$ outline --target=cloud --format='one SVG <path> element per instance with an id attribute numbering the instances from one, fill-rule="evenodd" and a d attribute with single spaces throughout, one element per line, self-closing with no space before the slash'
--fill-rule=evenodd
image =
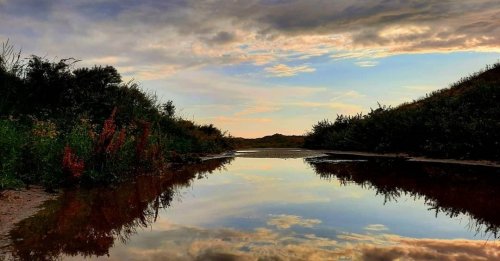
<path id="1" fill-rule="evenodd" d="M 385 260 L 439 260 L 450 261 L 497 260 L 500 256 L 500 243 L 493 241 L 487 242 L 480 240 L 452 239 L 434 239 L 403 237 L 390 234 L 352 234 L 344 233 L 336 239 L 317 236 L 316 234 L 301 234 L 288 229 L 282 229 L 278 227 L 274 229 L 258 228 L 251 230 L 241 230 L 226 228 L 206 228 L 171 224 L 163 230 L 156 230 L 142 237 L 137 237 L 128 245 L 120 244 L 113 248 L 111 258 L 139 260 L 174 260 L 178 261 L 191 260 L 344 260 L 362 260 L 366 261 Z M 270 216 L 269 222 L 278 216 Z"/>
<path id="2" fill-rule="evenodd" d="M 287 229 L 293 227 L 291 226 L 296 226 L 309 227 L 309 228 L 321 223 L 321 220 L 315 219 L 305 219 L 299 216 L 293 215 L 271 215 L 271 217 L 268 221 L 267 223 L 268 225 L 277 227 L 279 229 Z"/>
<path id="3" fill-rule="evenodd" d="M 363 247 L 362 254 L 362 259 L 365 260 L 440 260 L 450 261 L 461 260 L 495 260 L 500 258 L 500 245 L 496 242 L 486 242 L 478 240 L 464 240 L 460 239 L 452 240 L 428 239 L 402 238 L 404 237 L 393 236 L 389 241 L 397 245 L 382 247 L 373 245 Z"/>
<path id="4" fill-rule="evenodd" d="M 424 2 L 376 1 L 327 1 L 288 1 L 272 4 L 254 1 L 244 5 L 237 1 L 232 5 L 227 5 L 224 13 L 229 17 L 235 17 L 246 22 L 253 21 L 263 35 L 274 35 L 273 41 L 284 35 L 293 40 L 324 36 L 323 41 L 318 41 L 317 45 L 310 45 L 305 41 L 299 41 L 305 49 L 321 45 L 326 49 L 330 48 L 347 51 L 356 51 L 370 49 L 375 49 L 380 53 L 387 55 L 402 52 L 412 52 L 425 49 L 429 52 L 452 50 L 465 50 L 482 46 L 488 48 L 498 48 L 498 39 L 486 39 L 485 36 L 490 36 L 498 22 L 495 18 L 498 14 L 500 6 L 496 1 L 481 0 L 475 3 L 431 1 Z M 332 42 L 335 46 L 329 45 L 326 39 L 334 37 L 338 39 L 343 38 L 341 42 Z M 477 39 L 467 43 L 464 39 Z"/>
<path id="5" fill-rule="evenodd" d="M 124 63 L 125 63 L 129 60 L 125 57 L 117 56 L 101 56 L 103 57 L 99 57 L 88 59 L 84 61 L 81 62 L 85 64 L 86 65 L 91 66 L 96 64 L 103 65 L 114 65 Z"/>
<path id="6" fill-rule="evenodd" d="M 337 238 L 346 242 L 347 242 L 355 244 L 366 244 L 381 245 L 388 244 L 387 235 L 383 234 L 379 235 L 368 234 L 352 233 L 342 233 L 338 235 L 337 234 Z"/>
<path id="7" fill-rule="evenodd" d="M 288 66 L 284 64 L 279 64 L 274 66 L 265 68 L 267 72 L 271 73 L 271 76 L 280 77 L 287 77 L 294 76 L 300 73 L 304 73 L 313 72 L 315 71 L 315 69 L 307 65 L 295 66 Z"/>
<path id="8" fill-rule="evenodd" d="M 303 110 L 313 107 L 303 107 L 300 103 L 304 101 L 334 98 L 338 96 L 340 100 L 331 102 L 343 102 L 345 98 L 350 101 L 356 93 L 347 94 L 344 98 L 339 96 L 346 92 L 330 91 L 325 87 L 319 86 L 271 84 L 250 78 L 244 79 L 239 77 L 223 75 L 205 71 L 183 71 L 169 77 L 167 85 L 158 80 L 150 90 L 155 92 L 160 98 L 175 100 L 177 105 L 181 116 L 195 120 L 201 123 L 212 123 L 224 130 L 230 130 L 232 135 L 251 137 L 256 137 L 275 133 L 292 134 L 297 134 L 297 128 L 305 133 L 306 129 L 316 121 L 316 112 Z M 328 107 L 318 107 L 334 115 L 338 112 Z M 293 117 L 286 117 L 289 113 L 293 113 Z"/>
<path id="9" fill-rule="evenodd" d="M 381 224 L 371 224 L 367 226 L 363 229 L 370 231 L 385 231 L 389 229 L 385 226 L 386 225 Z"/>
<path id="10" fill-rule="evenodd" d="M 252 63 L 260 65 L 278 61 L 276 66 L 266 67 L 266 71 L 276 76 L 291 76 L 301 72 L 311 72 L 315 69 L 308 65 L 287 66 L 286 62 L 330 54 L 335 58 L 345 57 L 371 58 L 408 53 L 422 53 L 464 51 L 500 51 L 500 4 L 497 0 L 457 1 L 414 1 L 378 0 L 367 2 L 363 0 L 341 1 L 314 0 L 308 1 L 215 0 L 211 1 L 110 1 L 87 0 L 69 3 L 60 1 L 37 1 L 36 9 L 30 0 L 3 1 L 4 7 L 0 12 L 4 19 L 0 29 L 1 38 L 10 38 L 29 52 L 84 59 L 97 59 L 109 56 L 120 56 L 126 60 L 117 65 L 138 68 L 149 66 L 154 67 L 169 66 L 185 69 L 201 66 Z M 155 73 L 164 75 L 159 68 Z M 362 61 L 361 65 L 374 64 Z M 147 75 L 145 79 L 158 77 Z"/>
<path id="11" fill-rule="evenodd" d="M 206 40 L 206 42 L 212 45 L 222 45 L 230 43 L 235 42 L 237 39 L 236 35 L 232 33 L 224 31 L 220 31 L 222 32 L 219 32 L 212 37 Z"/>
<path id="12" fill-rule="evenodd" d="M 296 106 L 302 107 L 319 108 L 325 108 L 333 110 L 338 113 L 341 114 L 346 114 L 350 115 L 358 113 L 360 113 L 363 109 L 361 106 L 354 104 L 339 102 L 332 101 L 328 102 L 298 102 L 293 104 Z"/>
<path id="13" fill-rule="evenodd" d="M 154 66 L 145 66 L 136 68 L 132 67 L 130 70 L 134 71 L 137 78 L 144 80 L 154 80 L 163 79 L 167 78 L 181 70 L 181 67 L 174 65 L 170 65 L 166 64 L 168 65 Z"/>
<path id="14" fill-rule="evenodd" d="M 367 109 L 359 104 L 370 98 L 364 94 L 354 90 L 330 90 L 326 87 L 320 86 L 273 84 L 250 78 L 243 79 L 239 77 L 224 75 L 203 71 L 183 71 L 169 77 L 167 85 L 160 82 L 153 88 L 158 96 L 172 99 L 183 106 L 178 106 L 180 114 L 186 118 L 194 119 L 198 122 L 208 124 L 212 123 L 224 130 L 230 130 L 232 135 L 248 137 L 259 137 L 275 133 L 290 134 L 304 134 L 310 126 L 324 117 L 334 117 L 338 114 L 356 114 Z"/>
<path id="15" fill-rule="evenodd" d="M 272 119 L 266 118 L 244 118 L 228 117 L 221 116 L 213 118 L 213 121 L 217 123 L 242 123 L 242 122 L 254 124 L 261 123 L 268 123 L 272 121 Z"/>
<path id="16" fill-rule="evenodd" d="M 160 88 L 171 94 L 179 94 L 187 97 L 199 104 L 197 97 L 202 96 L 204 101 L 211 105 L 215 104 L 220 105 L 231 105 L 233 110 L 240 107 L 244 109 L 237 111 L 232 111 L 232 114 L 243 115 L 247 115 L 252 114 L 252 111 L 258 110 L 273 111 L 278 109 L 281 104 L 289 102 L 312 98 L 316 96 L 324 96 L 328 93 L 328 89 L 324 87 L 312 86 L 290 86 L 278 84 L 267 84 L 251 79 L 244 79 L 232 76 L 226 76 L 204 71 L 184 71 L 172 76 L 169 80 L 169 84 Z"/>
<path id="17" fill-rule="evenodd" d="M 359 62 L 355 62 L 355 64 L 361 67 L 373 67 L 377 65 L 379 63 L 376 61 L 357 61 Z"/>
<path id="18" fill-rule="evenodd" d="M 117 67 L 126 80 L 133 78 L 160 96 L 175 100 L 177 104 L 188 107 L 185 112 L 190 118 L 194 115 L 204 122 L 218 117 L 223 129 L 230 127 L 239 135 L 247 134 L 252 136 L 280 132 L 295 134 L 323 117 L 334 117 L 338 113 L 350 114 L 361 111 L 360 101 L 353 97 L 336 98 L 326 90 L 334 88 L 353 88 L 358 86 L 335 86 L 331 88 L 307 86 L 274 86 L 268 82 L 287 81 L 286 77 L 315 72 L 317 62 L 334 63 L 345 59 L 360 67 L 376 67 L 380 58 L 403 54 L 440 53 L 469 51 L 482 52 L 500 52 L 500 1 L 494 0 L 456 1 L 340 0 L 336 1 L 322 0 L 297 1 L 293 0 L 213 0 L 209 1 L 187 0 L 154 1 L 114 0 L 110 1 L 96 0 L 68 1 L 1 0 L 0 42 L 8 38 L 27 55 L 32 54 L 63 58 L 72 57 L 83 60 L 79 65 L 106 64 Z M 270 119 L 258 128 L 253 126 L 260 119 Z M 236 117 L 241 118 L 229 123 L 226 117 Z M 206 110 L 208 104 L 214 104 L 214 110 Z M 282 79 L 270 79 L 265 76 L 277 77 Z"/>
<path id="19" fill-rule="evenodd" d="M 258 114 L 271 112 L 275 112 L 281 109 L 280 108 L 280 107 L 274 105 L 268 104 L 254 104 L 256 105 L 249 106 L 242 110 L 234 114 L 236 116 L 242 116 L 254 114 Z"/>
<path id="20" fill-rule="evenodd" d="M 365 97 L 365 95 L 353 90 L 347 90 L 347 91 L 337 94 L 330 100 L 334 101 L 344 99 L 359 99 Z"/>

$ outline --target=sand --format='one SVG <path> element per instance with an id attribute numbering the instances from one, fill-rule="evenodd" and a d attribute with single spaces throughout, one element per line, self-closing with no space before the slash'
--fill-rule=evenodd
<path id="1" fill-rule="evenodd" d="M 36 213 L 44 202 L 51 199 L 55 199 L 59 194 L 51 194 L 46 192 L 40 187 L 32 187 L 29 189 L 0 191 L 0 259 L 4 260 L 9 258 L 8 254 L 8 250 L 10 243 L 10 239 L 8 235 L 9 231 L 15 226 L 15 224 L 28 217 Z"/>

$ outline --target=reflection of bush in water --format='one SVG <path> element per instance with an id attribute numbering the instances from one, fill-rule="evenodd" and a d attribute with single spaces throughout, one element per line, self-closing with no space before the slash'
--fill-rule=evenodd
<path id="1" fill-rule="evenodd" d="M 159 210 L 169 206 L 176 192 L 180 188 L 190 186 L 192 181 L 196 178 L 202 178 L 229 163 L 232 158 L 207 160 L 200 164 L 183 166 L 173 170 L 169 174 L 162 176 L 140 176 L 135 181 L 120 184 L 114 189 L 105 188 L 85 189 L 65 192 L 58 200 L 47 202 L 43 209 L 34 216 L 21 221 L 11 233 L 15 256 L 23 260 L 53 260 L 58 258 L 61 254 L 90 256 L 94 255 L 99 256 L 106 255 L 117 238 L 125 243 L 138 227 L 146 227 L 157 219 Z"/>
<path id="2" fill-rule="evenodd" d="M 437 216 L 439 212 L 443 212 L 450 217 L 455 217 L 461 214 L 471 217 L 470 228 L 478 233 L 484 232 L 498 238 L 500 226 L 500 203 L 498 199 L 500 195 L 500 169 L 496 168 L 454 165 L 407 162 L 384 160 L 372 160 L 364 162 L 340 162 L 334 164 L 317 160 L 306 160 L 320 177 L 329 179 L 336 178 L 343 185 L 354 183 L 364 188 L 373 189 L 379 194 L 384 195 L 385 201 L 395 201 L 404 194 L 417 198 L 423 198 L 431 211 L 435 211 Z"/>

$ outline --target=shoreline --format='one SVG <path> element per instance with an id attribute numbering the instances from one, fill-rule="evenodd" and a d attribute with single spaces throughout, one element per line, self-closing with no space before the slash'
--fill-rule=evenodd
<path id="1" fill-rule="evenodd" d="M 478 166 L 500 168 L 500 163 L 486 160 L 469 160 L 439 159 L 416 156 L 411 156 L 404 153 L 377 153 L 354 151 L 314 150 L 299 148 L 258 148 L 254 149 L 245 149 L 229 151 L 219 154 L 207 155 L 199 158 L 203 161 L 213 159 L 229 157 L 258 158 L 279 158 L 283 159 L 319 157 L 330 156 L 339 156 L 361 158 L 378 158 L 393 159 L 405 161 L 422 162 L 446 164 L 452 164 L 468 166 Z M 44 191 L 43 187 L 39 186 L 31 186 L 30 189 L 10 190 L 0 191 L 0 259 L 9 258 L 11 243 L 9 233 L 15 226 L 19 222 L 37 213 L 43 207 L 45 202 L 55 199 L 62 193 L 49 193 Z"/>
<path id="2" fill-rule="evenodd" d="M 448 159 L 430 158 L 422 156 L 412 156 L 408 154 L 404 153 L 374 153 L 370 152 L 348 151 L 324 150 L 319 150 L 326 154 L 332 155 L 336 155 L 353 156 L 371 158 L 387 158 L 400 159 L 405 161 L 416 162 L 424 162 L 435 163 L 452 164 L 463 165 L 474 166 L 495 167 L 500 168 L 500 163 L 488 160 L 466 160 Z"/>
<path id="3" fill-rule="evenodd" d="M 282 157 L 287 158 L 291 156 L 294 157 L 323 156 L 327 155 L 350 156 L 368 158 L 380 158 L 397 159 L 412 162 L 424 162 L 433 163 L 452 164 L 472 166 L 495 167 L 500 169 L 500 162 L 497 162 L 489 160 L 469 160 L 449 159 L 431 158 L 423 156 L 414 156 L 404 153 L 379 153 L 356 151 L 321 150 L 317 150 L 304 148 L 246 148 L 244 149 L 238 149 L 217 154 L 213 154 L 200 157 L 202 161 L 219 158 L 234 157 L 272 157 L 270 158 Z M 298 154 L 297 151 L 303 152 Z M 297 154 L 292 156 L 293 153 Z"/>
<path id="4" fill-rule="evenodd" d="M 10 242 L 9 233 L 18 222 L 35 214 L 43 205 L 47 201 L 57 198 L 60 194 L 57 193 L 53 194 L 45 192 L 43 188 L 39 186 L 33 186 L 29 189 L 11 190 L 0 191 L 0 258 L 7 258 L 10 252 L 9 249 Z"/>

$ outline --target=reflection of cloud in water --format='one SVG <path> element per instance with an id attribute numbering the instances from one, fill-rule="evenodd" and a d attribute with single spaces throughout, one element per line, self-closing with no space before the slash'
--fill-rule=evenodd
<path id="1" fill-rule="evenodd" d="M 166 230 L 158 232 L 153 232 L 135 240 L 128 249 L 121 246 L 113 250 L 112 256 L 135 260 L 303 260 L 338 260 L 342 258 L 346 260 L 492 260 L 500 259 L 500 243 L 471 240 L 462 240 L 418 239 L 382 233 L 374 233 L 359 234 L 347 233 L 338 235 L 338 241 L 320 237 L 313 234 L 298 234 L 284 226 L 275 229 L 259 228 L 248 231 L 224 228 L 217 229 L 174 225 Z M 301 217 L 280 215 L 272 217 L 268 220 L 268 224 L 278 220 L 294 220 L 300 223 L 304 221 Z M 372 225 L 371 227 L 381 230 L 382 225 Z M 312 225 L 320 222 L 314 221 Z"/>
<path id="2" fill-rule="evenodd" d="M 194 189 L 182 192 L 189 193 L 196 192 L 193 195 L 189 194 L 177 202 L 172 202 L 172 208 L 177 211 L 161 214 L 179 223 L 196 225 L 207 224 L 229 217 L 238 217 L 251 215 L 260 208 L 276 204 L 288 203 L 299 204 L 319 203 L 330 202 L 334 191 L 330 191 L 330 184 L 326 184 L 323 180 L 312 178 L 303 174 L 304 165 L 302 160 L 296 160 L 268 159 L 264 161 L 260 159 L 245 159 L 234 161 L 227 172 L 223 175 L 213 175 L 209 179 L 200 181 L 194 185 Z M 338 200 L 346 195 L 339 193 L 334 196 Z M 272 166 L 264 171 L 260 169 L 268 166 Z M 273 212 L 278 215 L 284 212 Z M 356 195 L 348 195 L 352 197 L 360 197 Z"/>
<path id="3" fill-rule="evenodd" d="M 271 226 L 274 226 L 279 229 L 285 229 L 289 228 L 293 226 L 298 226 L 307 227 L 309 228 L 321 223 L 321 220 L 315 219 L 306 219 L 299 216 L 293 215 L 271 215 L 271 217 L 268 221 L 267 224 Z"/>
<path id="4" fill-rule="evenodd" d="M 82 190 L 77 192 L 68 191 L 60 201 L 53 202 L 35 216 L 24 221 L 11 235 L 15 242 L 14 246 L 21 260 L 83 259 L 128 260 L 339 260 L 389 260 L 398 258 L 402 260 L 500 260 L 498 243 L 467 240 L 419 239 L 414 237 L 463 238 L 470 234 L 460 232 L 464 225 L 442 218 L 438 221 L 424 208 L 418 209 L 425 200 L 411 200 L 383 207 L 379 198 L 374 197 L 374 191 L 404 199 L 406 194 L 421 195 L 435 206 L 458 211 L 453 213 L 471 212 L 497 225 L 498 182 L 486 173 L 470 189 L 463 184 L 471 184 L 471 175 L 442 175 L 449 172 L 441 167 L 430 168 L 420 164 L 411 167 L 375 164 L 370 162 L 348 163 L 311 163 L 312 169 L 305 170 L 302 160 L 260 159 L 236 159 L 230 167 L 207 179 L 205 174 L 218 169 L 225 161 L 217 162 L 207 161 L 197 167 L 191 165 L 171 176 L 159 177 L 144 176 L 135 182 L 121 184 L 115 189 Z M 257 170 L 263 166 L 273 166 L 267 171 Z M 313 170 L 320 174 L 321 180 L 313 174 Z"/>
<path id="5" fill-rule="evenodd" d="M 247 173 L 243 174 L 233 174 L 233 176 L 238 177 L 242 179 L 247 182 L 258 183 L 280 182 L 281 182 L 284 180 L 283 178 L 266 176 L 261 175 L 245 174 Z"/>
<path id="6" fill-rule="evenodd" d="M 389 229 L 385 226 L 386 225 L 381 224 L 371 224 L 367 226 L 363 229 L 370 231 L 385 231 Z"/>

